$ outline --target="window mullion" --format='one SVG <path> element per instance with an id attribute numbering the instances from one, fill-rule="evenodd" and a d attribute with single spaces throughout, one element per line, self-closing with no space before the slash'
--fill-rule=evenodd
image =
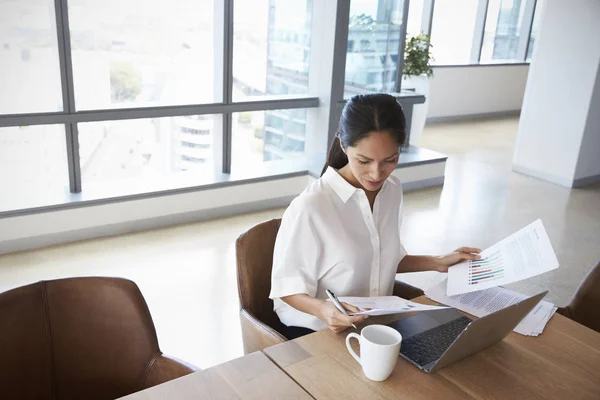
<path id="1" fill-rule="evenodd" d="M 399 41 L 398 58 L 396 74 L 396 78 L 395 91 L 400 92 L 402 84 L 402 78 L 404 66 L 404 51 L 406 44 L 407 26 L 408 22 L 409 6 L 410 3 L 409 0 L 405 0 L 403 6 L 403 15 Z"/>
<path id="2" fill-rule="evenodd" d="M 424 0 L 422 14 L 421 27 L 421 33 L 430 37 L 431 37 L 432 25 L 433 15 L 435 4 L 435 0 Z"/>
<path id="3" fill-rule="evenodd" d="M 215 76 L 215 93 L 225 106 L 232 104 L 233 78 L 233 35 L 234 13 L 234 0 L 214 0 L 215 18 L 214 38 L 215 42 L 215 58 L 214 71 L 221 71 L 221 79 Z M 215 172 L 220 173 L 231 173 L 231 165 L 232 113 L 226 111 L 221 114 L 221 123 L 215 123 L 215 131 L 213 143 L 214 167 Z"/>
<path id="4" fill-rule="evenodd" d="M 75 103 L 73 71 L 69 24 L 68 5 L 67 0 L 54 0 L 55 7 L 56 27 L 62 92 L 63 106 L 64 113 L 71 114 L 76 113 Z M 67 123 L 65 126 L 65 136 L 67 153 L 69 180 L 70 193 L 80 193 L 82 189 L 79 150 L 78 132 L 76 123 Z"/>
<path id="5" fill-rule="evenodd" d="M 478 64 L 480 61 L 481 53 L 485 31 L 485 27 L 486 23 L 488 6 L 489 0 L 479 0 L 475 24 L 475 26 L 472 44 L 471 51 L 470 63 L 474 64 Z"/>
<path id="6" fill-rule="evenodd" d="M 535 0 L 524 0 L 526 1 L 523 13 L 522 21 L 519 33 L 519 38 L 517 47 L 516 60 L 521 61 L 525 61 L 527 56 L 531 33 L 535 10 L 537 1 Z"/>

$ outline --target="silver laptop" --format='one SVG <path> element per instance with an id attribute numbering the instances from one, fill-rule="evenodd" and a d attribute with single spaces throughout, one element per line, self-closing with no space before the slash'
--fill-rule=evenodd
<path id="1" fill-rule="evenodd" d="M 399 354 L 425 372 L 432 372 L 484 349 L 500 341 L 510 333 L 520 322 L 542 299 L 548 293 L 546 291 L 479 319 L 473 320 L 463 315 L 454 309 L 450 309 L 422 312 L 413 316 L 397 321 L 388 325 L 400 332 L 403 338 Z"/>

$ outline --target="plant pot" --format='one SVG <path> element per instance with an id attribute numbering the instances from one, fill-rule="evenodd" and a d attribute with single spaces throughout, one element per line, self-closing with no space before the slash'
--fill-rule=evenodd
<path id="1" fill-rule="evenodd" d="M 429 102 L 429 90 L 430 82 L 429 78 L 425 73 L 420 75 L 413 75 L 403 76 L 402 89 L 414 89 L 415 93 L 425 96 L 425 102 L 422 104 L 414 104 L 410 131 L 410 144 L 417 145 L 423 131 L 426 121 Z"/>

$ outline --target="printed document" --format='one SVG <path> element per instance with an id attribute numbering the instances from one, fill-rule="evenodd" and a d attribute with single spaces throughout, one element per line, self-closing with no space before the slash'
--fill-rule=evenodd
<path id="1" fill-rule="evenodd" d="M 559 264 L 542 222 L 538 220 L 483 251 L 480 260 L 472 261 L 465 261 L 449 268 L 448 275 L 447 295 L 449 296 L 477 291 L 518 281 L 558 268 Z"/>
<path id="2" fill-rule="evenodd" d="M 377 297 L 339 297 L 338 299 L 341 301 L 358 307 L 361 311 L 354 313 L 349 313 L 349 315 L 368 315 L 372 316 L 394 314 L 409 312 L 418 312 L 450 308 L 445 306 L 434 306 L 421 304 L 404 299 L 397 296 L 379 296 Z"/>
<path id="3" fill-rule="evenodd" d="M 436 302 L 450 306 L 475 316 L 482 317 L 521 301 L 527 298 L 528 296 L 500 287 L 496 287 L 460 295 L 448 296 L 446 292 L 447 279 L 439 284 L 427 290 L 425 295 Z M 555 305 L 546 301 L 542 300 L 519 324 L 514 331 L 523 335 L 534 336 L 541 334 L 549 319 L 553 316 L 557 309 Z"/>

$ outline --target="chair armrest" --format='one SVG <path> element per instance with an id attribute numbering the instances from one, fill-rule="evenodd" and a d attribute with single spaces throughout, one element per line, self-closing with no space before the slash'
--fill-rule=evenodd
<path id="1" fill-rule="evenodd" d="M 406 283 L 399 280 L 395 280 L 394 288 L 393 293 L 396 296 L 406 299 L 411 299 L 425 295 L 422 289 L 418 288 Z"/>
<path id="2" fill-rule="evenodd" d="M 287 338 L 277 331 L 259 320 L 243 307 L 240 311 L 240 319 L 242 330 L 244 353 L 247 354 L 257 351 L 261 351 L 266 348 L 287 341 Z"/>
<path id="3" fill-rule="evenodd" d="M 558 312 L 567 317 L 600 333 L 600 318 L 598 318 L 598 310 L 600 307 L 600 262 L 598 262 L 588 273 L 577 289 L 570 302 L 565 308 L 559 308 Z"/>
<path id="4" fill-rule="evenodd" d="M 200 370 L 199 368 L 172 357 L 167 356 L 161 353 L 157 353 L 150 363 L 149 366 L 148 371 L 140 389 L 141 390 L 164 383 L 171 380 L 176 379 Z"/>

